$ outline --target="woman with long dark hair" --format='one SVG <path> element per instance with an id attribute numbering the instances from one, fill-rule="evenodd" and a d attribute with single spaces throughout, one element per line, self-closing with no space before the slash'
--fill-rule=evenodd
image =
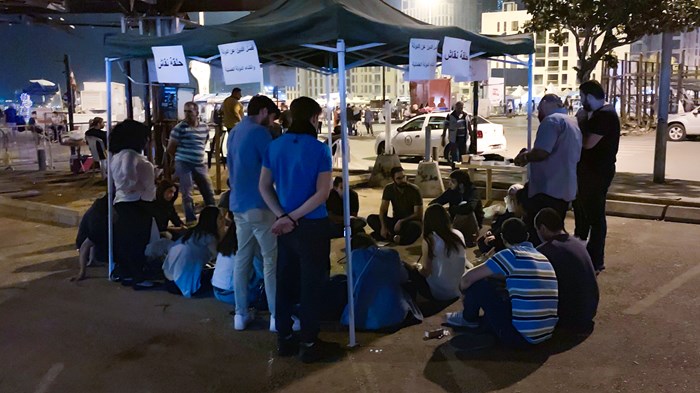
<path id="1" fill-rule="evenodd" d="M 183 223 L 176 210 L 174 204 L 178 197 L 179 187 L 173 182 L 164 179 L 159 182 L 156 191 L 156 198 L 153 204 L 153 213 L 158 229 L 162 236 L 170 238 L 174 234 L 179 234 L 183 232 L 185 228 Z M 174 227 L 169 227 L 170 223 Z"/>
<path id="2" fill-rule="evenodd" d="M 461 170 L 455 170 L 449 174 L 450 182 L 450 188 L 437 198 L 429 203 L 442 205 L 449 204 L 449 213 L 453 220 L 458 215 L 466 215 L 474 213 L 480 227 L 483 223 L 484 214 L 482 203 L 478 191 L 471 181 L 469 174 L 465 171 Z"/>
<path id="3" fill-rule="evenodd" d="M 445 301 L 460 297 L 459 280 L 465 272 L 467 263 L 464 238 L 460 232 L 452 228 L 448 212 L 441 205 L 430 205 L 425 212 L 424 219 L 422 253 L 421 262 L 412 267 L 408 267 L 413 295 L 417 293 L 430 300 Z"/>
<path id="4" fill-rule="evenodd" d="M 144 279 L 144 266 L 146 262 L 145 250 L 150 238 L 150 234 L 153 217 L 150 203 L 155 199 L 156 192 L 154 167 L 142 153 L 150 136 L 150 130 L 142 123 L 132 120 L 125 120 L 114 127 L 110 134 L 109 150 L 113 154 L 110 165 L 115 192 L 113 201 L 116 212 L 119 218 L 114 225 L 114 254 L 118 269 L 112 278 L 121 279 L 124 284 L 133 284 L 134 289 L 147 289 L 155 285 L 151 282 Z"/>
<path id="5" fill-rule="evenodd" d="M 197 225 L 186 232 L 184 236 L 172 246 L 163 265 L 163 271 L 167 280 L 166 287 L 170 292 L 179 293 L 186 297 L 190 297 L 202 289 L 206 289 L 211 277 L 202 276 L 203 267 L 209 262 L 215 258 L 218 244 L 223 232 L 224 218 L 219 209 L 213 206 L 207 206 L 201 212 Z"/>

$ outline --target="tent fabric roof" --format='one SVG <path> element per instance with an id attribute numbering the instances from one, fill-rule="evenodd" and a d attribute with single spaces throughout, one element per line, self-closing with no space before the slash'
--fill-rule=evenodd
<path id="1" fill-rule="evenodd" d="M 442 27 L 430 25 L 402 13 L 382 1 L 374 0 L 318 0 L 311 2 L 303 0 L 278 0 L 272 4 L 243 18 L 223 25 L 207 26 L 166 37 L 149 37 L 129 35 L 108 36 L 105 42 L 109 55 L 113 57 L 136 58 L 152 57 L 151 46 L 183 45 L 186 55 L 206 58 L 218 55 L 218 44 L 254 40 L 258 49 L 261 62 L 308 68 L 322 68 L 328 65 L 329 54 L 315 49 L 300 47 L 304 44 L 335 46 L 338 39 L 344 39 L 348 47 L 372 43 L 385 43 L 383 46 L 347 53 L 346 61 L 349 66 L 390 65 L 403 65 L 408 63 L 408 47 L 411 38 L 420 38 L 441 40 L 446 36 L 470 40 L 472 53 L 486 52 L 484 56 L 520 55 L 534 53 L 534 42 L 531 34 L 504 36 L 486 36 L 467 31 L 457 27 Z"/>

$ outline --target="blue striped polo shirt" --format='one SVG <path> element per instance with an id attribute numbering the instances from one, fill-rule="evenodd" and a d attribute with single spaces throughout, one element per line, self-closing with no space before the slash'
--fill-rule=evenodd
<path id="1" fill-rule="evenodd" d="M 517 331 L 530 343 L 535 344 L 542 342 L 550 338 L 558 320 L 557 310 L 558 306 L 558 287 L 556 275 L 553 267 L 545 256 L 536 250 L 531 243 L 525 242 L 499 252 L 484 263 L 493 273 L 506 276 L 506 287 L 509 293 L 512 310 L 512 322 Z"/>
<path id="2" fill-rule="evenodd" d="M 183 121 L 174 127 L 170 134 L 170 138 L 178 142 L 175 158 L 176 161 L 181 161 L 193 164 L 201 164 L 205 162 L 205 146 L 209 136 L 208 127 L 204 124 L 200 124 L 196 127 L 192 127 L 187 123 Z"/>

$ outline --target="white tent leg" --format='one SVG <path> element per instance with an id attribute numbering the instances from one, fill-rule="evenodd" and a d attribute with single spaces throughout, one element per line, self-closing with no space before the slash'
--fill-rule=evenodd
<path id="1" fill-rule="evenodd" d="M 532 109 L 533 91 L 534 86 L 533 79 L 533 56 L 534 55 L 530 54 L 528 60 L 528 92 L 527 111 L 528 115 L 527 116 L 527 147 L 530 151 L 532 144 L 532 123 L 533 107 Z"/>
<path id="2" fill-rule="evenodd" d="M 112 206 L 113 196 L 112 177 L 112 172 L 108 168 L 107 173 L 108 203 L 108 279 L 112 279 L 112 273 L 114 269 L 113 240 L 113 210 Z M 106 165 L 111 164 L 111 153 L 109 149 L 109 138 L 112 126 L 112 96 L 111 83 L 112 79 L 111 66 L 111 60 L 105 57 L 106 88 L 107 90 L 107 120 L 106 124 L 107 142 L 107 156 Z"/>
<path id="3" fill-rule="evenodd" d="M 328 145 L 332 152 L 333 147 L 332 134 L 333 124 L 332 126 L 333 120 L 332 122 L 333 111 L 330 105 L 330 101 L 331 93 L 330 89 L 331 79 L 331 73 L 327 73 L 325 79 L 326 103 L 326 116 L 328 135 Z"/>
<path id="4" fill-rule="evenodd" d="M 344 40 L 341 39 L 337 41 L 339 92 L 341 115 L 341 144 L 343 151 L 342 159 L 343 163 L 342 168 L 342 173 L 344 188 L 343 194 L 344 214 L 344 227 L 346 258 L 346 271 L 348 279 L 348 298 L 349 320 L 349 347 L 356 347 L 354 305 L 354 282 L 352 274 L 351 231 L 350 220 L 350 196 L 348 158 L 349 154 L 346 109 L 346 84 L 345 55 L 346 49 Z"/>

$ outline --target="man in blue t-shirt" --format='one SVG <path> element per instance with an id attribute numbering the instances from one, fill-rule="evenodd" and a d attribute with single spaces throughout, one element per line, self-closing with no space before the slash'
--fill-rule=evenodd
<path id="1" fill-rule="evenodd" d="M 268 127 L 280 111 L 271 99 L 262 95 L 257 95 L 250 100 L 248 107 L 248 115 L 233 128 L 228 139 L 228 151 L 227 158 L 230 185 L 229 210 L 233 212 L 237 235 L 238 249 L 234 261 L 234 267 L 236 307 L 233 326 L 237 330 L 244 330 L 253 317 L 248 313 L 247 282 L 253 271 L 253 261 L 258 245 L 263 259 L 264 280 L 270 315 L 269 329 L 276 332 L 275 313 L 277 246 L 277 238 L 271 231 L 276 216 L 268 208 L 259 191 L 259 181 L 263 158 L 272 139 Z"/>
<path id="2" fill-rule="evenodd" d="M 322 289 L 329 276 L 330 264 L 330 225 L 325 204 L 330 192 L 332 164 L 330 150 L 327 145 L 317 140 L 317 126 L 322 110 L 318 103 L 309 97 L 300 97 L 291 103 L 292 124 L 285 134 L 271 142 L 264 157 L 260 180 L 260 192 L 267 205 L 277 218 L 271 229 L 278 237 L 277 289 L 276 304 L 278 339 L 278 352 L 280 356 L 292 356 L 298 353 L 303 362 L 314 362 L 324 357 L 329 345 L 318 340 L 319 318 L 323 294 Z M 300 342 L 293 336 L 291 315 L 297 299 L 299 299 L 299 315 L 301 322 L 301 333 Z"/>
<path id="3" fill-rule="evenodd" d="M 170 134 L 167 153 L 174 158 L 175 166 L 175 176 L 179 178 L 183 205 L 187 224 L 193 224 L 197 221 L 192 196 L 193 182 L 197 184 L 206 206 L 216 206 L 211 182 L 205 160 L 205 145 L 209 136 L 207 124 L 201 124 L 199 120 L 199 110 L 197 104 L 193 102 L 188 102 L 184 104 L 185 119 L 173 128 Z"/>
<path id="4" fill-rule="evenodd" d="M 558 287 L 554 269 L 545 256 L 538 252 L 528 240 L 528 229 L 525 223 L 516 217 L 503 222 L 501 235 L 507 248 L 497 253 L 483 264 L 468 271 L 462 278 L 460 285 L 463 295 L 464 311 L 447 313 L 447 323 L 452 326 L 472 328 L 485 328 L 497 336 L 502 343 L 510 347 L 520 348 L 540 343 L 550 338 L 557 323 Z M 505 290 L 499 283 L 499 279 L 505 279 Z M 478 316 L 481 309 L 484 313 L 483 320 Z"/>

